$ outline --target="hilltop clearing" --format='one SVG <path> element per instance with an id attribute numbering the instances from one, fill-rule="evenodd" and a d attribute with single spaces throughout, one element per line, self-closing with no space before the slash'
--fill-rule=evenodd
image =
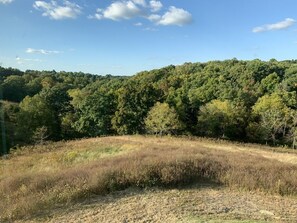
<path id="1" fill-rule="evenodd" d="M 24 222 L 46 221 L 52 222 L 225 222 L 288 222 L 293 222 L 296 218 L 297 196 L 297 155 L 296 151 L 249 144 L 232 143 L 224 141 L 194 138 L 155 137 L 135 136 L 117 136 L 53 143 L 41 146 L 25 147 L 14 152 L 0 162 L 0 196 L 4 198 L 0 200 L 1 222 L 19 221 Z"/>

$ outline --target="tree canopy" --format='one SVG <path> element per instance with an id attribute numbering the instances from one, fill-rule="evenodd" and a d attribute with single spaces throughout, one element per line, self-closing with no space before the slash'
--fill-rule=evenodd
<path id="1" fill-rule="evenodd" d="M 3 91 L 2 104 L 1 108 L 3 116 L 1 121 L 5 127 L 5 140 L 9 147 L 35 142 L 34 137 L 44 138 L 44 140 L 56 140 L 116 134 L 143 134 L 147 133 L 162 134 L 173 133 L 224 138 L 235 140 L 275 144 L 284 144 L 296 147 L 297 123 L 296 119 L 297 101 L 297 60 L 283 61 L 272 60 L 268 61 L 255 60 L 247 61 L 232 59 L 223 61 L 212 61 L 204 63 L 187 63 L 177 66 L 172 65 L 159 69 L 144 71 L 130 77 L 108 75 L 104 76 L 94 75 L 77 72 L 36 71 L 32 70 L 22 71 L 16 69 L 0 67 L 0 86 Z"/>
<path id="2" fill-rule="evenodd" d="M 170 107 L 167 103 L 163 103 L 157 102 L 150 110 L 145 120 L 145 124 L 146 128 L 149 133 L 157 134 L 161 135 L 173 133 L 176 133 L 182 129 L 182 125 L 174 108 L 170 108 Z"/>

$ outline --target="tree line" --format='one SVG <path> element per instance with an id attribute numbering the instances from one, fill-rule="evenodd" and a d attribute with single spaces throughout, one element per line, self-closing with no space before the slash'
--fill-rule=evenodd
<path id="1" fill-rule="evenodd" d="M 20 145 L 38 143 L 48 140 L 54 141 L 78 138 L 111 135 L 142 134 L 173 134 L 194 135 L 261 143 L 267 143 L 273 145 L 287 145 L 296 148 L 297 130 L 297 60 L 277 61 L 273 59 L 269 61 L 254 60 L 246 61 L 232 59 L 223 61 L 212 61 L 204 63 L 187 63 L 177 66 L 172 65 L 159 69 L 141 72 L 133 76 L 102 76 L 76 72 L 37 71 L 29 70 L 23 72 L 16 69 L 0 67 L 1 119 L 1 139 L 2 153 L 4 153 L 4 145 L 10 148 Z"/>

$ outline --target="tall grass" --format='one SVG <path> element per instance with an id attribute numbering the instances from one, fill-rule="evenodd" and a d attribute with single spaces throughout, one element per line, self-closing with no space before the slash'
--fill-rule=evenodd
<path id="1" fill-rule="evenodd" d="M 64 205 L 68 205 L 83 199 L 87 199 L 94 195 L 101 195 L 131 187 L 178 187 L 201 181 L 209 181 L 231 187 L 249 190 L 257 190 L 284 195 L 297 195 L 297 166 L 292 164 L 286 164 L 254 155 L 243 154 L 199 147 L 185 147 L 166 145 L 160 146 L 156 143 L 130 153 L 126 153 L 116 156 L 109 156 L 94 160 L 67 165 L 71 161 L 62 161 L 59 171 L 38 171 L 34 172 L 22 171 L 16 174 L 0 179 L 0 207 L 1 213 L 0 222 L 23 218 L 29 218 L 37 214 L 50 211 L 50 209 Z M 111 149 L 102 149 L 108 153 Z M 17 160 L 18 156 L 9 161 Z M 118 142 L 116 148 L 121 148 Z M 102 144 L 104 148 L 107 146 Z"/>

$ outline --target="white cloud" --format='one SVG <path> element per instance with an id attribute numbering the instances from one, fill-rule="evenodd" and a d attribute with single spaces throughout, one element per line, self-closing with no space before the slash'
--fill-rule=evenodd
<path id="1" fill-rule="evenodd" d="M 97 9 L 97 14 L 96 12 L 95 16 L 91 16 L 90 18 L 94 18 L 99 19 L 99 20 L 104 18 L 114 20 L 116 21 L 124 19 L 130 19 L 134 17 L 136 17 L 142 14 L 142 11 L 137 5 L 134 1 L 118 1 L 113 3 L 104 10 L 100 9 Z"/>
<path id="2" fill-rule="evenodd" d="M 152 14 L 148 16 L 147 19 L 150 20 L 150 21 L 155 23 L 160 21 L 162 17 L 160 15 L 156 14 Z"/>
<path id="3" fill-rule="evenodd" d="M 164 6 L 163 5 L 160 1 L 152 0 L 150 2 L 151 11 L 154 12 L 156 12 L 160 10 L 162 10 L 160 9 Z"/>
<path id="4" fill-rule="evenodd" d="M 14 1 L 12 0 L 0 0 L 0 3 L 3 4 L 8 4 Z"/>
<path id="5" fill-rule="evenodd" d="M 91 19 L 96 19 L 100 20 L 103 19 L 103 15 L 102 14 L 103 10 L 98 8 L 96 11 L 95 15 L 89 15 L 88 18 Z"/>
<path id="6" fill-rule="evenodd" d="M 135 4 L 142 5 L 140 6 L 146 7 L 146 1 L 144 0 L 132 0 Z"/>
<path id="7" fill-rule="evenodd" d="M 134 26 L 142 26 L 144 25 L 140 22 L 136 23 L 135 22 Z"/>
<path id="8" fill-rule="evenodd" d="M 277 30 L 286 29 L 295 24 L 296 22 L 297 21 L 291 18 L 286 18 L 285 20 L 277 23 L 271 24 L 267 24 L 262 26 L 256 27 L 252 30 L 254 33 L 270 31 Z"/>
<path id="9" fill-rule="evenodd" d="M 151 27 L 147 27 L 142 30 L 146 31 L 155 32 L 159 30 L 156 29 Z"/>
<path id="10" fill-rule="evenodd" d="M 42 62 L 42 60 L 38 59 L 33 59 L 25 58 L 21 58 L 17 56 L 16 58 L 16 62 L 19 64 L 23 64 L 27 62 Z"/>
<path id="11" fill-rule="evenodd" d="M 162 25 L 166 25 L 164 26 L 171 25 L 175 25 L 182 26 L 188 24 L 190 24 L 192 21 L 192 15 L 187 11 L 181 8 L 177 8 L 173 6 L 172 5 L 169 9 L 169 11 L 165 13 L 157 23 L 157 24 Z"/>
<path id="12" fill-rule="evenodd" d="M 72 19 L 77 17 L 81 12 L 81 7 L 78 5 L 74 3 L 72 3 L 66 0 L 64 0 L 63 3 L 63 5 L 58 5 L 56 1 L 52 1 L 48 3 L 44 1 L 35 1 L 35 3 L 33 5 L 34 8 L 38 10 L 43 11 L 42 15 L 45 16 L 49 17 L 52 19 L 58 20 L 65 19 Z"/>
<path id="13" fill-rule="evenodd" d="M 37 49 L 27 48 L 26 53 L 33 54 L 42 54 L 46 55 L 51 54 L 58 54 L 63 52 L 60 51 L 53 51 L 41 49 Z"/>
<path id="14" fill-rule="evenodd" d="M 126 20 L 138 17 L 147 19 L 155 24 L 160 25 L 175 25 L 182 26 L 188 24 L 192 22 L 192 15 L 187 11 L 181 8 L 177 8 L 173 6 L 169 7 L 169 9 L 163 16 L 156 12 L 161 10 L 163 6 L 162 2 L 157 0 L 152 0 L 148 1 L 148 3 L 144 0 L 117 0 L 109 5 L 106 9 L 97 9 L 95 15 L 89 15 L 88 18 L 101 20 L 102 19 L 110 19 L 115 21 Z"/>

